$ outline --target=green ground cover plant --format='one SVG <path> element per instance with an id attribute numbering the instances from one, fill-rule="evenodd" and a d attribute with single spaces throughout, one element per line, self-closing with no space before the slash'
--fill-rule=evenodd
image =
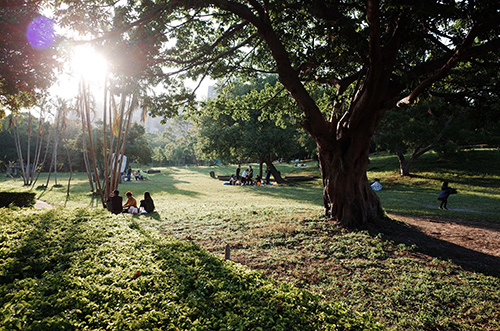
<path id="1" fill-rule="evenodd" d="M 321 179 L 281 186 L 259 187 L 228 186 L 208 175 L 213 170 L 218 176 L 234 173 L 235 166 L 212 167 L 174 167 L 160 168 L 160 173 L 152 174 L 150 181 L 122 183 L 119 190 L 123 193 L 130 189 L 138 199 L 146 189 L 150 191 L 158 209 L 158 214 L 129 216 L 143 229 L 199 246 L 203 250 L 221 258 L 227 244 L 231 246 L 231 259 L 237 263 L 261 270 L 271 278 L 319 294 L 329 303 L 342 302 L 357 312 L 371 312 L 390 330 L 496 330 L 500 328 L 500 290 L 498 270 L 478 270 L 461 266 L 453 260 L 444 259 L 403 241 L 387 240 L 387 235 L 396 236 L 402 228 L 401 222 L 389 221 L 375 229 L 360 231 L 347 231 L 322 218 Z M 384 208 L 389 213 L 459 219 L 471 222 L 480 221 L 499 222 L 500 191 L 500 170 L 496 165 L 500 160 L 500 152 L 496 150 L 463 151 L 457 159 L 441 159 L 435 154 L 429 153 L 418 160 L 413 169 L 415 177 L 399 178 L 397 158 L 391 155 L 377 155 L 372 157 L 368 175 L 369 179 L 380 178 L 384 189 L 378 193 Z M 35 189 L 37 197 L 63 209 L 99 207 L 99 200 L 90 196 L 84 174 L 77 174 L 73 177 L 71 194 L 66 196 L 66 187 Z M 449 212 L 438 210 L 437 196 L 444 179 L 460 191 L 449 199 Z M 316 163 L 311 160 L 303 169 L 290 164 L 277 164 L 278 169 L 285 175 L 319 175 Z M 4 179 L 0 185 L 19 189 L 19 182 Z M 63 174 L 59 174 L 60 182 L 64 181 Z"/>
<path id="2" fill-rule="evenodd" d="M 1 330 L 256 330 L 350 330 L 383 329 L 367 315 L 354 314 L 343 302 L 327 303 L 318 295 L 266 277 L 261 273 L 230 261 L 225 261 L 201 249 L 195 244 L 159 235 L 157 231 L 145 231 L 131 215 L 112 216 L 104 211 L 79 209 L 72 211 L 65 209 L 55 209 L 47 211 L 21 211 L 2 208 L 0 212 L 0 258 L 0 312 Z"/>

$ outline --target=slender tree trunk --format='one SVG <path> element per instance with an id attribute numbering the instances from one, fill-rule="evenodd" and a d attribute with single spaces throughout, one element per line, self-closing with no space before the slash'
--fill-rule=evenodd
<path id="1" fill-rule="evenodd" d="M 32 128 L 32 119 L 31 112 L 29 112 L 28 115 L 28 142 L 26 164 L 27 170 L 26 168 L 25 185 L 30 185 L 31 183 L 31 177 L 32 177 L 30 169 L 31 161 L 30 157 L 31 155 L 31 148 Z"/>
<path id="2" fill-rule="evenodd" d="M 83 154 L 82 152 L 85 167 L 88 177 L 90 188 L 93 195 L 95 191 L 94 183 L 94 179 L 100 175 L 94 172 L 94 176 L 91 175 L 90 164 L 89 164 L 87 144 L 85 134 L 85 129 L 86 125 L 84 113 L 82 105 L 82 101 L 80 101 L 80 108 L 79 106 L 80 111 L 82 128 L 82 136 Z"/>
<path id="3" fill-rule="evenodd" d="M 14 127 L 14 136 L 16 149 L 20 163 L 21 171 L 21 173 L 23 177 L 24 185 L 27 185 L 27 180 L 23 157 L 22 153 L 22 149 L 21 147 L 19 134 L 17 124 L 17 116 L 13 115 L 12 115 L 11 119 L 11 123 L 13 123 Z"/>
<path id="4" fill-rule="evenodd" d="M 48 153 L 50 146 L 50 132 L 47 139 L 46 147 L 43 160 L 42 160 L 39 171 L 37 171 L 37 175 L 35 180 L 32 184 L 32 189 L 36 183 L 37 182 L 41 172 L 42 172 L 44 166 L 46 161 L 47 161 Z M 50 174 L 50 169 L 49 172 Z"/>
<path id="5" fill-rule="evenodd" d="M 66 148 L 67 155 L 69 167 L 70 174 L 69 175 L 67 189 L 67 196 L 69 196 L 70 192 L 70 187 L 73 171 L 71 163 L 71 159 L 70 155 L 69 148 Z"/>
<path id="6" fill-rule="evenodd" d="M 81 95 L 83 98 L 83 111 L 85 112 L 86 120 L 87 127 L 86 128 L 88 133 L 90 149 L 93 164 L 93 170 L 94 170 L 97 187 L 101 200 L 103 208 L 107 207 L 106 206 L 105 200 L 102 189 L 99 177 L 97 173 L 96 157 L 93 140 L 92 135 L 91 118 L 90 113 L 90 103 L 88 94 L 87 87 L 83 81 L 82 83 L 82 91 Z"/>
<path id="7" fill-rule="evenodd" d="M 54 173 L 55 185 L 57 185 L 57 155 L 58 145 L 60 137 L 60 111 L 58 111 L 57 116 L 56 132 L 54 136 L 53 153 L 52 159 L 54 160 L 52 162 L 54 166 Z"/>
<path id="8" fill-rule="evenodd" d="M 39 163 L 41 154 L 43 139 L 43 118 L 44 117 L 40 116 L 39 132 L 39 136 L 37 138 L 36 146 L 35 151 L 35 155 L 33 163 L 33 169 L 31 179 L 31 184 L 33 188 L 35 181 L 35 173 L 37 173 L 37 178 L 40 171 L 37 171 L 40 169 L 38 169 L 40 165 Z"/>
<path id="9" fill-rule="evenodd" d="M 398 158 L 400 171 L 400 175 L 401 177 L 405 176 L 409 176 L 409 168 L 407 165 L 406 159 L 405 158 L 404 153 L 400 152 L 396 152 L 396 154 Z"/>

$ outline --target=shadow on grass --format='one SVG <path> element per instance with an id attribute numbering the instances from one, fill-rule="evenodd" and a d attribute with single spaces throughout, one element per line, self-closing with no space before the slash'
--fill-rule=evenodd
<path id="1" fill-rule="evenodd" d="M 241 186 L 241 190 L 251 190 L 253 194 L 267 196 L 277 199 L 281 198 L 289 200 L 294 200 L 298 203 L 310 203 L 321 207 L 323 203 L 323 190 L 315 180 L 310 182 L 304 182 L 281 185 L 274 183 L 277 186 L 270 186 L 264 185 L 258 186 L 254 185 L 246 186 Z"/>
<path id="2" fill-rule="evenodd" d="M 134 218 L 145 218 L 143 217 L 155 219 L 157 221 L 161 221 L 161 217 L 159 213 L 157 212 L 152 212 L 150 213 L 135 215 L 134 214 Z"/>
<path id="3" fill-rule="evenodd" d="M 450 260 L 464 269 L 471 272 L 477 272 L 500 278 L 500 257 L 494 256 L 479 252 L 442 240 L 431 237 L 420 231 L 417 227 L 401 221 L 387 218 L 383 223 L 379 223 L 378 226 L 368 229 L 371 235 L 381 235 L 383 240 L 390 240 L 397 244 L 404 244 L 408 246 L 416 245 L 415 251 L 446 261 Z"/>

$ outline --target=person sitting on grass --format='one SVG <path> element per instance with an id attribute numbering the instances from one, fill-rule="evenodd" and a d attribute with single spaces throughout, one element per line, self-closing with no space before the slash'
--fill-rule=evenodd
<path id="1" fill-rule="evenodd" d="M 134 174 L 135 179 L 136 181 L 138 180 L 142 180 L 142 176 L 140 172 L 140 170 L 137 170 Z"/>
<path id="2" fill-rule="evenodd" d="M 265 173 L 266 171 L 265 181 L 264 179 L 264 184 L 270 184 L 270 177 L 272 173 L 272 172 L 269 166 L 267 166 Z"/>
<path id="3" fill-rule="evenodd" d="M 122 213 L 122 204 L 123 200 L 121 196 L 119 196 L 119 192 L 118 190 L 114 190 L 111 194 L 109 198 L 107 200 L 107 207 L 109 211 L 115 214 L 119 214 Z"/>
<path id="4" fill-rule="evenodd" d="M 136 199 L 133 196 L 132 192 L 128 191 L 127 193 L 126 191 L 127 201 L 123 206 L 123 213 L 128 213 L 137 214 L 138 212 L 138 208 Z"/>
<path id="5" fill-rule="evenodd" d="M 155 208 L 154 202 L 149 192 L 147 191 L 145 192 L 144 193 L 144 200 L 143 198 L 140 202 L 140 207 L 144 209 L 145 213 L 150 213 L 154 212 Z"/>
<path id="6" fill-rule="evenodd" d="M 149 180 L 149 176 L 147 172 L 140 170 L 139 170 L 141 177 L 144 180 Z"/>
<path id="7" fill-rule="evenodd" d="M 377 178 L 371 183 L 370 184 L 371 188 L 375 191 L 380 191 L 382 188 L 382 186 L 379 179 Z"/>

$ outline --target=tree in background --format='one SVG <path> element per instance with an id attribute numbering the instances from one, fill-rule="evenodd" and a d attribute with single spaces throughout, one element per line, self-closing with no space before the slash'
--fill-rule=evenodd
<path id="1" fill-rule="evenodd" d="M 146 138 L 144 126 L 136 122 L 133 122 L 130 127 L 126 138 L 127 144 L 125 147 L 125 155 L 129 158 L 129 162 L 133 161 L 140 164 L 146 165 L 150 163 L 152 156 L 152 151 L 149 143 Z"/>
<path id="2" fill-rule="evenodd" d="M 480 144 L 498 145 L 500 138 L 500 108 L 498 79 L 500 75 L 497 69 L 498 65 L 497 59 L 485 57 L 476 61 L 476 66 L 461 65 L 460 70 L 454 70 L 446 80 L 437 84 L 425 95 L 425 99 L 419 104 L 388 111 L 377 130 L 375 137 L 375 142 L 378 150 L 393 152 L 398 156 L 401 176 L 409 176 L 411 167 L 418 158 L 427 152 L 433 150 L 447 157 L 461 146 Z M 404 155 L 408 153 L 412 154 L 408 158 Z"/>
<path id="3" fill-rule="evenodd" d="M 278 183 L 285 182 L 273 164 L 273 160 L 280 158 L 288 159 L 299 151 L 300 146 L 298 142 L 300 134 L 299 128 L 296 124 L 296 119 L 286 119 L 282 116 L 273 120 L 262 114 L 274 112 L 269 110 L 263 111 L 263 107 L 273 107 L 280 108 L 293 107 L 288 97 L 276 96 L 282 93 L 280 86 L 276 84 L 276 77 L 270 76 L 264 76 L 257 79 L 252 83 L 236 82 L 219 93 L 217 99 L 206 101 L 200 110 L 201 116 L 197 122 L 199 126 L 199 138 L 200 148 L 207 157 L 221 160 L 225 162 L 233 162 L 241 160 L 258 160 L 260 164 L 260 176 L 262 176 L 262 165 L 265 163 Z M 283 125 L 278 127 L 277 122 Z M 276 94 L 273 99 L 272 94 Z"/>
<path id="4" fill-rule="evenodd" d="M 162 165 L 199 164 L 199 154 L 196 149 L 197 135 L 197 129 L 193 122 L 182 117 L 184 116 L 179 116 L 170 120 L 164 124 L 164 129 L 163 133 L 154 132 L 146 134 L 147 139 L 153 150 L 152 159 Z"/>
<path id="5" fill-rule="evenodd" d="M 456 131 L 452 129 L 457 120 L 450 113 L 449 107 L 440 100 L 434 100 L 434 102 L 426 102 L 410 107 L 404 107 L 403 109 L 393 110 L 387 112 L 377 130 L 374 137 L 377 150 L 379 150 L 395 153 L 398 157 L 401 176 L 410 176 L 410 170 L 415 161 L 421 156 L 426 153 L 448 143 Z M 406 153 L 411 153 L 410 159 L 405 157 Z M 444 110 L 448 107 L 448 111 Z"/>
<path id="6" fill-rule="evenodd" d="M 318 1 L 300 0 L 289 2 L 275 0 L 251 1 L 213 0 L 185 1 L 174 0 L 160 3 L 142 2 L 114 2 L 113 11 L 98 1 L 88 1 L 84 11 L 77 2 L 69 1 L 55 10 L 57 17 L 71 17 L 73 26 L 100 36 L 102 40 L 122 40 L 126 47 L 121 50 L 135 59 L 133 69 L 142 72 L 141 78 L 148 79 L 152 88 L 161 83 L 167 92 L 158 95 L 144 95 L 145 104 L 154 112 L 168 117 L 190 107 L 186 103 L 193 101 L 193 94 L 187 93 L 172 77 L 196 79 L 207 76 L 218 79 L 239 75 L 247 77 L 259 72 L 277 73 L 280 82 L 296 103 L 296 108 L 278 110 L 283 113 L 301 111 L 301 125 L 316 141 L 324 188 L 323 195 L 325 214 L 346 226 L 362 226 L 382 219 L 384 215 L 379 199 L 370 187 L 366 174 L 373 134 L 388 109 L 414 103 L 422 93 L 447 77 L 453 69 L 461 70 L 460 63 L 476 66 L 475 59 L 485 55 L 498 58 L 500 13 L 497 2 L 462 1 L 458 2 L 414 1 Z M 332 92 L 332 107 L 324 107 L 307 88 L 308 81 L 328 85 Z M 112 26 L 100 30 L 106 22 L 112 22 Z M 161 64 L 170 67 L 162 71 Z"/>

